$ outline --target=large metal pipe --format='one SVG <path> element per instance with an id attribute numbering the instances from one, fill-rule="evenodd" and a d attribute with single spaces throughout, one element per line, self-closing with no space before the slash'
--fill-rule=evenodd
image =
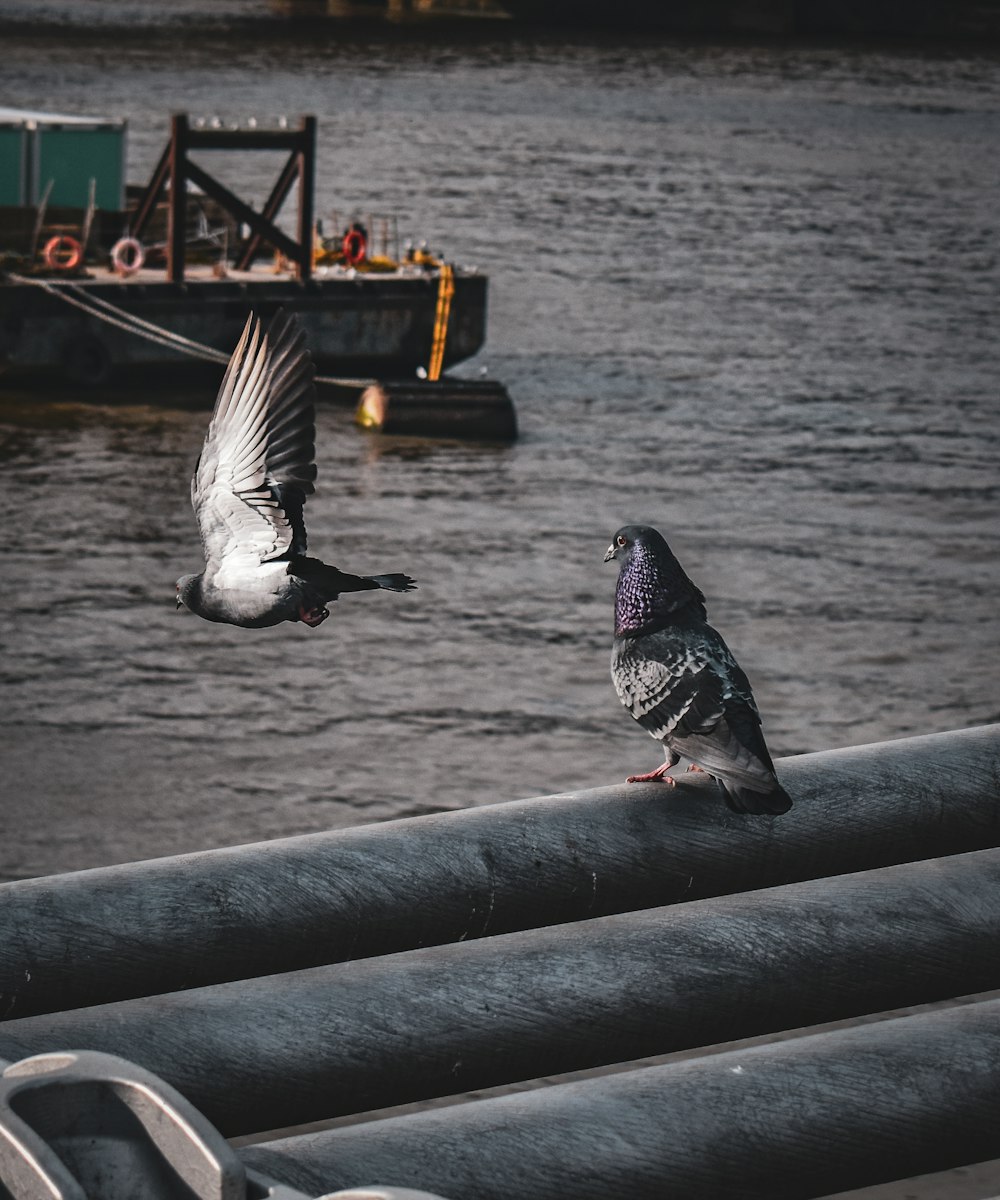
<path id="1" fill-rule="evenodd" d="M 1000 1002 L 994 1000 L 787 1041 L 263 1144 L 239 1152 L 248 1165 L 314 1195 L 374 1178 L 475 1200 L 692 1200 L 800 1200 L 1000 1156 Z"/>
<path id="2" fill-rule="evenodd" d="M 11 1022 L 3 1028 L 32 1053 L 65 1048 L 99 1050 L 131 1059 L 173 1084 L 228 1136 L 765 1033 L 1000 987 L 1000 849 L 985 851 L 485 939 Z"/>
<path id="3" fill-rule="evenodd" d="M 709 779 L 690 775 L 671 791 L 660 784 L 622 785 L 7 884 L 0 889 L 5 936 L 0 941 L 0 1019 L 80 1006 L 512 931 L 986 847 L 1000 844 L 1000 724 L 785 759 L 778 771 L 796 806 L 781 818 L 739 816 L 727 810 Z"/>

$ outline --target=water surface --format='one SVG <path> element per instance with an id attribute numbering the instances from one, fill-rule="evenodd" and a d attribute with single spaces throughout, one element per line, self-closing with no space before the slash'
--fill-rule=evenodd
<path id="1" fill-rule="evenodd" d="M 404 570 L 420 578 L 416 594 L 344 597 L 322 629 L 235 630 L 174 612 L 173 579 L 199 565 L 199 544 L 186 493 L 213 395 L 129 396 L 114 403 L 0 392 L 0 453 L 10 509 L 3 549 L 3 879 L 603 784 L 658 763 L 658 747 L 623 714 L 608 677 L 614 571 L 600 560 L 617 525 L 639 519 L 659 525 L 709 598 L 709 612 L 752 678 L 776 756 L 1000 720 L 997 539 L 1000 62 L 993 56 L 953 51 L 533 37 L 492 25 L 467 35 L 295 30 L 222 22 L 157 24 L 151 5 L 133 4 L 129 29 L 17 28 L 5 38 L 6 101 L 28 107 L 129 116 L 130 178 L 145 180 L 163 147 L 171 111 L 236 120 L 316 113 L 320 124 L 318 212 L 395 212 L 404 232 L 491 276 L 489 345 L 473 364 L 509 385 L 523 434 L 511 449 L 384 438 L 355 429 L 346 410 L 324 403 L 318 417 L 319 488 L 307 511 L 312 551 L 354 571 Z M 262 201 L 281 162 L 244 155 L 210 164 L 248 198 Z"/>

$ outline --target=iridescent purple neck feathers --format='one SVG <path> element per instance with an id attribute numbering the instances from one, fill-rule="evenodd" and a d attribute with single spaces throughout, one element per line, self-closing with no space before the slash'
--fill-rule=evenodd
<path id="1" fill-rule="evenodd" d="M 617 583 L 615 602 L 615 636 L 634 636 L 660 628 L 677 620 L 688 609 L 687 615 L 700 620 L 707 619 L 703 594 L 689 578 L 661 536 L 658 544 L 641 537 L 630 545 L 622 563 Z"/>

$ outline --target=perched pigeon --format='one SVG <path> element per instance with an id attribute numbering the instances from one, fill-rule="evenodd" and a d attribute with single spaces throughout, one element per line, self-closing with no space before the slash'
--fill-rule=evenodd
<path id="1" fill-rule="evenodd" d="M 407 574 L 351 575 L 307 555 L 303 510 L 306 497 L 315 490 L 313 368 L 303 334 L 292 318 L 279 311 L 265 336 L 252 313 L 227 369 L 192 482 L 192 502 L 200 529 L 207 565 L 202 573 L 182 576 L 176 583 L 177 603 L 209 620 L 257 629 L 297 620 L 315 628 L 330 615 L 325 605 L 341 593 L 382 588 L 394 591 L 411 591 L 415 583 Z"/>
<path id="2" fill-rule="evenodd" d="M 666 772 L 684 756 L 692 765 L 688 769 L 703 770 L 719 781 L 727 805 L 736 812 L 781 814 L 791 808 L 791 799 L 779 784 L 760 727 L 760 719 L 747 678 L 718 632 L 708 624 L 703 594 L 684 571 L 660 533 L 649 526 L 629 525 L 618 530 L 604 560 L 618 559 L 620 567 L 615 604 L 615 634 L 611 665 L 612 679 L 621 701 L 634 717 L 664 748 L 666 762 L 651 773 L 629 777 L 629 782 L 659 780 L 674 784 Z"/>

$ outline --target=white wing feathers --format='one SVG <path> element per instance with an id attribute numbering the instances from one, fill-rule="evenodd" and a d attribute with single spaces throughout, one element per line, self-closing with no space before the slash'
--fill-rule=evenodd
<path id="1" fill-rule="evenodd" d="M 298 520 L 301 527 L 301 499 L 312 490 L 313 422 L 311 395 L 312 369 L 301 332 L 279 313 L 265 337 L 259 321 L 251 314 L 228 366 L 192 482 L 192 503 L 198 520 L 209 572 L 234 576 L 250 575 L 263 563 L 286 554 L 292 545 L 296 530 L 282 506 L 276 484 L 294 484 L 300 491 Z"/>

